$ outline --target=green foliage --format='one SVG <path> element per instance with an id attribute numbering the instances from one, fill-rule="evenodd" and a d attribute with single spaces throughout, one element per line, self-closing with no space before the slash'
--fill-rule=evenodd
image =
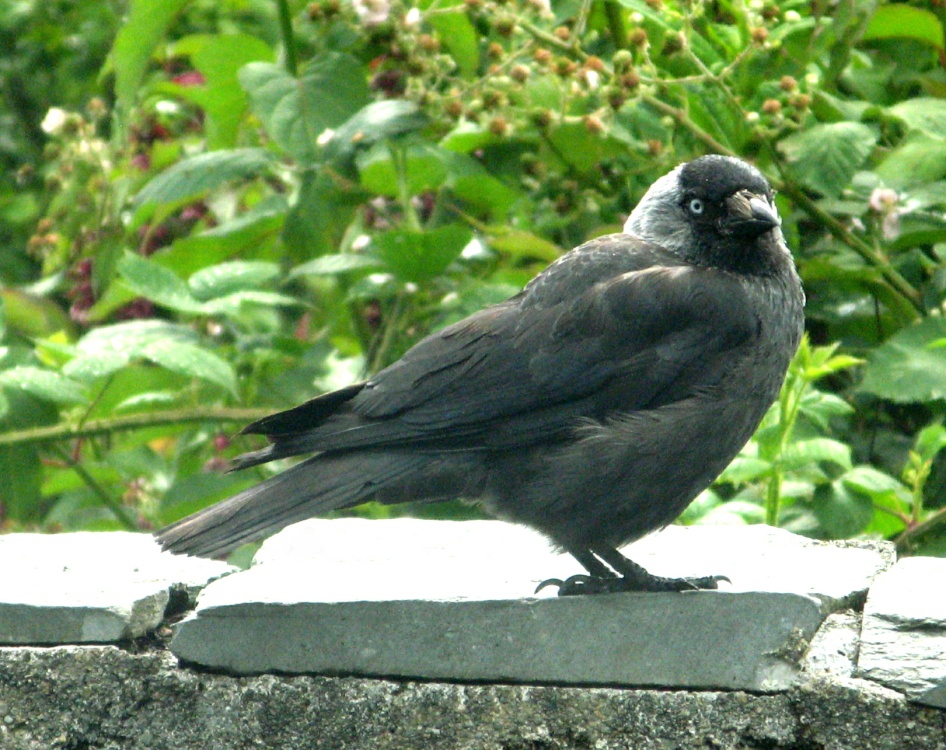
<path id="1" fill-rule="evenodd" d="M 904 549 L 946 554 L 946 462 L 944 455 L 946 252 L 946 93 L 943 8 L 869 1 L 725 3 L 628 0 L 438 3 L 403 0 L 227 3 L 133 0 L 121 22 L 109 6 L 58 2 L 4 4 L 0 36 L 9 54 L 0 73 L 5 102 L 0 189 L 0 473 L 0 523 L 12 528 L 144 528 L 168 522 L 266 476 L 271 466 L 238 476 L 218 473 L 243 448 L 228 439 L 240 423 L 383 368 L 426 333 L 513 293 L 564 249 L 618 228 L 645 188 L 674 165 L 705 152 L 729 153 L 753 160 L 779 189 L 779 208 L 808 293 L 808 338 L 793 363 L 780 397 L 745 450 L 683 516 L 684 523 L 774 523 L 820 538 L 867 535 L 896 539 Z"/>

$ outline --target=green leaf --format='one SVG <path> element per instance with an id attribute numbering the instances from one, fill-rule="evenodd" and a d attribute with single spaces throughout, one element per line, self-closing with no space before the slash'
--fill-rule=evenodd
<path id="1" fill-rule="evenodd" d="M 274 55 L 270 47 L 263 41 L 247 34 L 229 34 L 211 35 L 190 36 L 174 44 L 177 55 L 190 53 L 194 66 L 204 76 L 205 84 L 200 86 L 184 86 L 173 84 L 178 95 L 199 105 L 207 115 L 205 130 L 209 150 L 232 148 L 236 145 L 238 127 L 248 108 L 248 96 L 239 84 L 237 76 L 239 69 L 250 62 L 259 61 L 272 62 Z"/>
<path id="2" fill-rule="evenodd" d="M 447 169 L 438 147 L 419 142 L 407 148 L 404 163 L 408 192 L 413 195 L 430 190 L 435 190 L 443 184 L 447 176 Z M 395 162 L 386 144 L 378 143 L 374 147 L 358 156 L 356 160 L 360 175 L 361 186 L 372 193 L 394 197 L 399 195 L 398 175 Z"/>
<path id="3" fill-rule="evenodd" d="M 946 349 L 930 346 L 946 335 L 946 318 L 930 317 L 903 329 L 875 350 L 870 357 L 864 369 L 864 377 L 857 390 L 900 403 L 923 402 L 946 398 Z"/>
<path id="4" fill-rule="evenodd" d="M 887 185 L 895 189 L 906 188 L 913 186 L 922 186 L 940 179 L 946 176 L 946 141 L 928 136 L 920 132 L 915 132 L 908 135 L 894 148 L 888 152 L 875 171 L 878 177 Z"/>
<path id="5" fill-rule="evenodd" d="M 888 114 L 904 122 L 909 129 L 919 131 L 929 136 L 940 139 L 946 139 L 946 101 L 930 97 L 919 97 L 903 101 L 894 106 L 887 109 Z"/>
<path id="6" fill-rule="evenodd" d="M 152 261 L 127 251 L 117 265 L 117 269 L 124 282 L 137 294 L 143 296 L 164 307 L 183 312 L 196 313 L 201 312 L 201 304 L 191 293 L 186 283 L 173 272 Z"/>
<path id="7" fill-rule="evenodd" d="M 257 256 L 268 257 L 285 223 L 288 206 L 283 196 L 274 195 L 266 198 L 249 210 L 232 219 L 195 235 L 186 236 L 174 241 L 170 247 L 162 250 L 156 257 L 162 266 L 185 278 L 205 267 L 222 262 L 230 258 L 243 256 L 252 257 Z"/>
<path id="8" fill-rule="evenodd" d="M 369 104 L 360 110 L 343 124 L 339 126 L 325 147 L 325 155 L 331 159 L 348 158 L 357 148 L 365 148 L 385 139 L 421 129 L 427 124 L 428 118 L 413 102 L 402 100 L 385 100 Z"/>
<path id="9" fill-rule="evenodd" d="M 862 532 L 872 520 L 874 511 L 871 501 L 862 495 L 848 491 L 842 482 L 835 482 L 830 484 L 820 485 L 816 488 L 813 500 L 813 511 L 818 521 L 820 534 L 831 538 L 849 538 Z"/>
<path id="10" fill-rule="evenodd" d="M 300 77 L 296 78 L 277 65 L 266 63 L 251 63 L 243 67 L 237 76 L 250 98 L 251 107 L 275 142 L 286 152 L 301 163 L 313 163 L 319 152 L 318 139 L 326 129 L 336 128 L 344 123 L 371 100 L 363 65 L 355 58 L 342 53 L 332 52 L 316 57 L 308 64 Z"/>
<path id="11" fill-rule="evenodd" d="M 688 101 L 689 113 L 694 122 L 724 145 L 737 152 L 742 151 L 749 132 L 744 115 L 739 109 L 733 107 L 720 90 L 708 87 L 698 96 L 690 97 Z"/>
<path id="12" fill-rule="evenodd" d="M 823 430 L 827 430 L 829 426 L 829 420 L 834 417 L 849 415 L 854 412 L 854 408 L 842 398 L 834 394 L 810 389 L 802 396 L 801 408 L 806 417 L 811 420 Z"/>
<path id="13" fill-rule="evenodd" d="M 0 301 L 3 307 L 6 326 L 9 330 L 31 337 L 45 337 L 62 330 L 70 330 L 73 326 L 72 322 L 59 306 L 52 300 L 22 290 L 8 287 L 0 289 Z"/>
<path id="14" fill-rule="evenodd" d="M 541 260 L 551 263 L 564 253 L 561 248 L 548 240 L 525 230 L 513 229 L 505 226 L 489 225 L 486 230 L 489 246 L 516 259 L 521 258 L 532 258 Z"/>
<path id="15" fill-rule="evenodd" d="M 42 468 L 43 464 L 38 451 L 34 445 L 13 445 L 0 447 L 0 476 L 3 480 L 0 484 L 0 504 L 4 508 L 4 518 L 20 522 L 35 522 L 40 520 L 42 504 L 41 489 Z"/>
<path id="16" fill-rule="evenodd" d="M 929 425 L 922 430 L 916 438 L 915 449 L 921 460 L 928 462 L 933 461 L 939 452 L 946 448 L 946 427 L 939 423 Z"/>
<path id="17" fill-rule="evenodd" d="M 382 264 L 378 259 L 368 256 L 349 253 L 325 255 L 296 267 L 290 272 L 290 278 L 307 275 L 321 276 L 341 274 L 349 272 L 381 268 Z"/>
<path id="18" fill-rule="evenodd" d="M 928 10 L 911 6 L 904 3 L 892 3 L 878 7 L 871 18 L 862 38 L 865 42 L 877 39 L 908 38 L 927 43 L 941 50 L 944 49 L 944 31 L 937 15 Z"/>
<path id="19" fill-rule="evenodd" d="M 859 492 L 872 497 L 890 492 L 903 493 L 909 492 L 905 486 L 896 478 L 869 466 L 856 466 L 842 475 L 839 479 L 848 489 Z"/>
<path id="20" fill-rule="evenodd" d="M 309 169 L 304 173 L 297 200 L 286 219 L 281 238 L 290 252 L 291 260 L 298 263 L 317 255 L 335 252 L 355 216 L 358 206 L 370 196 L 359 190 L 341 188 L 332 177 L 323 170 Z"/>
<path id="21" fill-rule="evenodd" d="M 20 389 L 44 400 L 67 404 L 84 403 L 88 400 L 84 389 L 79 383 L 66 377 L 55 371 L 29 366 L 17 366 L 0 372 L 0 387 Z"/>
<path id="22" fill-rule="evenodd" d="M 145 359 L 172 371 L 218 384 L 234 392 L 236 380 L 232 368 L 215 354 L 198 346 L 196 334 L 189 328 L 156 320 L 139 320 L 105 326 L 91 330 L 76 345 L 77 356 L 63 367 L 64 374 L 79 380 L 90 381 L 105 377 L 125 368 L 134 360 Z"/>
<path id="23" fill-rule="evenodd" d="M 373 241 L 375 253 L 398 278 L 408 281 L 423 281 L 441 274 L 459 255 L 472 238 L 472 230 L 460 225 L 448 225 L 437 229 L 425 231 L 393 230 L 377 236 Z"/>
<path id="24" fill-rule="evenodd" d="M 139 87 L 146 71 L 153 52 L 177 16 L 187 4 L 187 0 L 166 0 L 159 2 L 152 0 L 131 0 L 128 18 L 117 33 L 110 55 L 111 66 L 115 74 L 115 92 L 119 110 L 124 114 L 128 114 L 136 99 Z"/>
<path id="25" fill-rule="evenodd" d="M 236 376 L 232 367 L 225 361 L 208 350 L 192 344 L 177 341 L 172 338 L 155 338 L 141 346 L 141 353 L 147 359 L 171 371 L 220 385 L 231 393 L 236 394 Z"/>
<path id="26" fill-rule="evenodd" d="M 488 172 L 480 162 L 470 156 L 446 151 L 438 149 L 438 153 L 447 168 L 447 184 L 455 195 L 480 211 L 489 212 L 494 220 L 504 219 L 506 215 L 522 197 L 522 193 L 508 185 Z"/>
<path id="27" fill-rule="evenodd" d="M 192 274 L 187 283 L 190 292 L 196 299 L 205 300 L 221 297 L 236 292 L 257 289 L 278 278 L 280 274 L 280 267 L 275 263 L 256 261 L 232 261 L 207 267 Z"/>
<path id="28" fill-rule="evenodd" d="M 477 124 L 464 120 L 442 138 L 439 144 L 442 148 L 456 153 L 465 154 L 497 142 L 500 139 L 488 130 Z"/>
<path id="29" fill-rule="evenodd" d="M 301 301 L 292 297 L 272 292 L 253 290 L 244 290 L 213 299 L 203 303 L 202 308 L 204 313 L 208 315 L 225 315 L 236 316 L 241 314 L 243 306 L 250 304 L 267 307 L 289 306 L 304 305 Z"/>
<path id="30" fill-rule="evenodd" d="M 441 12 L 429 14 L 426 20 L 437 32 L 445 47 L 457 65 L 462 76 L 466 78 L 474 77 L 479 68 L 480 60 L 479 37 L 467 14 L 462 12 Z"/>
<path id="31" fill-rule="evenodd" d="M 580 172 L 586 173 L 597 169 L 602 161 L 621 154 L 625 148 L 618 140 L 590 132 L 582 122 L 563 122 L 552 130 L 548 138 L 556 149 L 556 153 L 570 165 Z"/>
<path id="32" fill-rule="evenodd" d="M 142 208 L 169 205 L 175 206 L 190 202 L 231 181 L 246 179 L 260 175 L 272 165 L 272 158 L 265 150 L 253 148 L 208 152 L 180 161 L 158 175 L 142 188 L 135 199 L 136 210 L 140 215 Z"/>
<path id="33" fill-rule="evenodd" d="M 932 245 L 946 241 L 946 219 L 934 214 L 926 214 L 910 212 L 900 216 L 900 231 L 896 238 L 890 240 L 888 247 L 893 251 L 902 250 L 908 250 L 917 246 Z M 945 170 L 946 165 L 942 165 Z"/>
<path id="34" fill-rule="evenodd" d="M 136 403 L 143 404 L 149 401 L 156 407 L 164 402 L 160 397 L 152 395 L 161 393 L 174 394 L 179 404 L 187 403 L 193 395 L 186 392 L 190 379 L 156 366 L 140 357 L 135 361 L 108 375 L 107 386 L 103 389 L 104 382 L 96 382 L 97 391 L 88 413 L 88 418 L 96 418 L 107 417 L 119 410 L 132 410 L 132 405 Z"/>
<path id="35" fill-rule="evenodd" d="M 772 462 L 750 456 L 737 456 L 715 481 L 737 485 L 739 485 L 758 480 L 770 475 L 774 468 Z"/>
<path id="36" fill-rule="evenodd" d="M 852 122 L 840 122 L 828 124 L 819 124 L 790 136 L 779 142 L 778 147 L 790 163 L 797 178 L 808 187 L 828 197 L 836 197 L 848 184 L 872 151 L 877 141 L 877 135 L 868 125 Z"/>
<path id="37" fill-rule="evenodd" d="M 812 438 L 793 442 L 786 447 L 780 457 L 780 462 L 783 468 L 790 470 L 804 467 L 810 464 L 825 462 L 834 464 L 844 469 L 851 469 L 851 450 L 848 445 L 829 438 Z"/>

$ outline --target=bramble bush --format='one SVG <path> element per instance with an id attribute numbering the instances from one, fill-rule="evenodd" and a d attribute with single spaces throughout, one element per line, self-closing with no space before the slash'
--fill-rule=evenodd
<path id="1" fill-rule="evenodd" d="M 151 529 L 234 493 L 280 467 L 225 475 L 226 459 L 252 446 L 231 437 L 241 423 L 379 370 L 428 332 L 510 295 L 559 254 L 594 236 L 616 230 L 650 182 L 680 162 L 710 151 L 753 160 L 777 188 L 779 209 L 808 294 L 808 333 L 778 400 L 741 456 L 682 516 L 682 523 L 771 523 L 819 538 L 870 536 L 895 539 L 904 552 L 946 553 L 946 474 L 943 400 L 946 396 L 946 11 L 940 4 L 635 0 L 449 0 L 439 1 L 134 0 L 122 19 L 108 5 L 3 2 L 0 31 L 7 53 L 0 75 L 6 101 L 0 191 L 0 515 L 4 529 Z M 469 516 L 464 505 L 412 511 Z"/>

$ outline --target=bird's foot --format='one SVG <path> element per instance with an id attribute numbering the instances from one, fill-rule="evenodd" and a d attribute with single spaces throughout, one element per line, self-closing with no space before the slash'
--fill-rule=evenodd
<path id="1" fill-rule="evenodd" d="M 557 579 L 547 579 L 538 585 L 535 594 L 549 586 L 558 586 L 558 596 L 568 596 L 584 594 L 601 594 L 625 592 L 656 592 L 710 590 L 716 590 L 720 581 L 730 582 L 729 578 L 720 575 L 691 578 L 669 578 L 652 575 L 641 568 L 639 572 L 621 577 L 602 577 L 580 574 L 572 576 L 565 580 Z"/>

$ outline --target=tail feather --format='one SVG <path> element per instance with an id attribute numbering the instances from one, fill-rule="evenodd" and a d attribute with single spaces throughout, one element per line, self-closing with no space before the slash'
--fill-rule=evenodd
<path id="1" fill-rule="evenodd" d="M 363 454 L 317 455 L 224 501 L 196 513 L 158 531 L 155 535 L 162 547 L 168 551 L 210 557 L 224 555 L 241 545 L 259 539 L 296 522 L 334 510 L 351 507 L 367 500 L 376 493 L 420 471 L 431 458 L 422 454 L 388 453 Z"/>

